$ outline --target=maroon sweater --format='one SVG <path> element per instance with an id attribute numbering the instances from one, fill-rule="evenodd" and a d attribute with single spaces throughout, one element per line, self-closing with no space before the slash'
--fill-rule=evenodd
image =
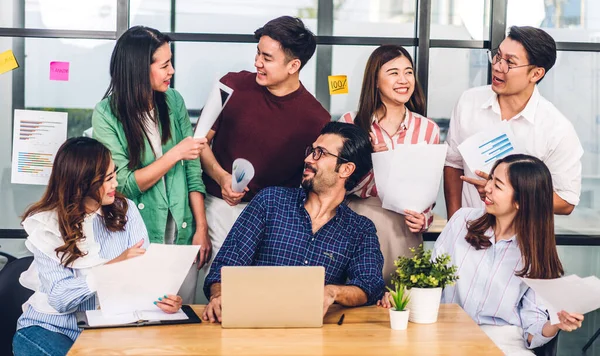
<path id="1" fill-rule="evenodd" d="M 271 186 L 298 187 L 301 183 L 305 148 L 315 141 L 324 125 L 330 121 L 330 115 L 312 95 L 302 85 L 294 92 L 282 97 L 278 97 L 272 94 L 265 88 L 256 83 L 256 73 L 244 71 L 237 73 L 229 73 L 220 80 L 235 91 L 213 127 L 216 132 L 212 144 L 212 149 L 218 162 L 227 172 L 231 173 L 233 161 L 238 158 L 244 158 L 251 162 L 255 169 L 255 176 L 249 184 L 249 191 L 242 200 L 248 202 L 263 188 Z M 203 179 L 208 193 L 222 199 L 220 186 L 204 172 Z"/>

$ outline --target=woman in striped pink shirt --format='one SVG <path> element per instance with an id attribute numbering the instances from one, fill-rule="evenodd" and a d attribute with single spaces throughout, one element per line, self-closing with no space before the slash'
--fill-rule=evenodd
<path id="1" fill-rule="evenodd" d="M 379 152 L 394 149 L 397 145 L 422 143 L 439 144 L 439 128 L 435 122 L 423 116 L 425 108 L 425 97 L 415 75 L 413 62 L 411 56 L 403 47 L 396 45 L 384 45 L 377 48 L 368 59 L 363 80 L 358 111 L 344 114 L 338 121 L 356 124 L 370 134 L 374 151 Z M 430 207 L 424 212 L 406 211 L 404 216 L 382 208 L 382 204 L 377 192 L 373 171 L 370 171 L 351 193 L 355 198 L 350 198 L 349 206 L 358 213 L 371 219 L 376 226 L 384 261 L 383 275 L 387 285 L 390 281 L 391 273 L 395 270 L 394 261 L 398 256 L 411 254 L 409 249 L 422 243 L 422 232 L 426 230 L 433 219 Z"/>

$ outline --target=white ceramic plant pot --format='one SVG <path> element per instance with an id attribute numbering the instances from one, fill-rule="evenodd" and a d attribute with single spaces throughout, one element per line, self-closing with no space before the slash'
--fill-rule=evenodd
<path id="1" fill-rule="evenodd" d="M 394 330 L 404 330 L 407 328 L 409 317 L 410 312 L 409 309 L 407 309 L 403 311 L 398 311 L 393 308 L 390 308 L 389 311 L 391 328 Z"/>
<path id="2" fill-rule="evenodd" d="M 407 308 L 411 310 L 409 320 L 414 323 L 427 324 L 437 322 L 438 312 L 441 299 L 442 288 L 412 288 L 408 290 L 410 298 Z"/>

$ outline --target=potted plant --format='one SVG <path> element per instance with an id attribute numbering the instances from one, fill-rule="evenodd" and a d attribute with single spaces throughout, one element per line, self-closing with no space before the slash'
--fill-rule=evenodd
<path id="1" fill-rule="evenodd" d="M 407 327 L 410 312 L 407 308 L 407 304 L 409 303 L 410 299 L 408 295 L 404 286 L 397 284 L 395 284 L 395 291 L 388 287 L 385 287 L 389 290 L 390 294 L 389 298 L 392 305 L 392 308 L 389 309 L 390 316 L 390 320 L 391 328 L 395 330 L 405 330 Z"/>
<path id="2" fill-rule="evenodd" d="M 396 286 L 401 285 L 407 288 L 410 299 L 408 306 L 410 310 L 409 321 L 416 323 L 435 323 L 437 319 L 442 290 L 447 285 L 453 284 L 458 278 L 456 274 L 457 266 L 450 266 L 450 256 L 446 254 L 440 255 L 432 259 L 432 250 L 425 250 L 422 244 L 417 248 L 411 248 L 412 257 L 405 257 L 401 256 L 395 261 L 396 273 L 392 279 Z"/>

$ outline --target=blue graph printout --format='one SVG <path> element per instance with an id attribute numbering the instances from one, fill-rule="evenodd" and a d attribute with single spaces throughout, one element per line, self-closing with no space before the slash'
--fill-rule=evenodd
<path id="1" fill-rule="evenodd" d="M 480 145 L 479 148 L 486 164 L 495 162 L 495 161 L 508 155 L 514 150 L 514 148 L 506 133 L 504 133 Z"/>

